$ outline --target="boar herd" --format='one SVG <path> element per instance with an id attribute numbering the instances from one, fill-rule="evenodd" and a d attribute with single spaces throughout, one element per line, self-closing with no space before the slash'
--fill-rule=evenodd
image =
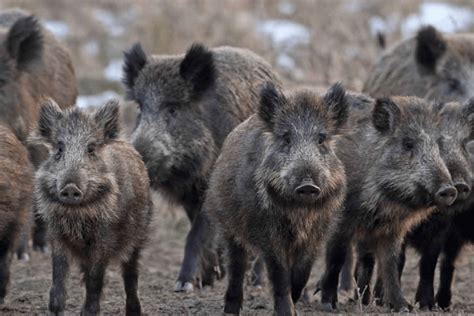
<path id="1" fill-rule="evenodd" d="M 106 270 L 109 264 L 120 264 L 126 297 L 126 315 L 140 315 L 142 310 L 138 294 L 139 260 L 149 237 L 153 207 L 150 189 L 184 209 L 191 224 L 184 251 L 184 257 L 174 291 L 189 292 L 227 276 L 228 284 L 224 300 L 224 313 L 239 314 L 243 307 L 245 271 L 253 259 L 254 285 L 261 285 L 265 270 L 271 284 L 275 315 L 297 315 L 295 306 L 304 291 L 318 253 L 325 259 L 325 270 L 316 286 L 324 311 L 337 311 L 338 286 L 350 290 L 355 279 L 354 298 L 367 305 L 373 302 L 398 312 L 413 309 L 402 292 L 401 281 L 407 245 L 420 254 L 420 278 L 414 301 L 423 309 L 450 308 L 455 263 L 465 244 L 474 242 L 473 158 L 468 146 L 474 135 L 474 34 L 443 34 L 431 26 L 422 27 L 415 36 L 388 50 L 373 67 L 361 93 L 347 90 L 337 82 L 320 94 L 317 88 L 287 89 L 269 63 L 249 50 L 230 47 L 209 48 L 195 43 L 182 55 L 148 55 L 139 43 L 124 52 L 123 81 L 127 98 L 139 106 L 139 115 L 129 143 L 121 134 L 119 102 L 111 100 L 91 113 L 74 107 L 77 89 L 73 65 L 66 49 L 29 13 L 16 9 L 0 11 L 0 305 L 7 293 L 13 254 L 27 261 L 30 243 L 36 251 L 51 249 L 52 281 L 49 297 L 49 313 L 60 316 L 66 312 L 66 284 L 71 264 L 79 264 L 86 292 L 82 315 L 98 315 Z M 434 273 L 441 253 L 440 284 L 435 295 Z M 376 263 L 376 281 L 372 291 L 371 282 Z"/>

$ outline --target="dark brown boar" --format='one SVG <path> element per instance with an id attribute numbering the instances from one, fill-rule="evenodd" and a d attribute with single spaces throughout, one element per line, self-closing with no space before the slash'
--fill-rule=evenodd
<path id="1" fill-rule="evenodd" d="M 343 201 L 345 193 L 345 175 L 343 166 L 335 154 L 334 145 L 337 135 L 342 132 L 347 118 L 348 105 L 344 89 L 338 84 L 332 87 L 323 98 L 307 90 L 299 90 L 287 96 L 268 83 L 261 91 L 260 111 L 238 126 L 227 138 L 212 175 L 204 206 L 205 213 L 227 242 L 229 261 L 228 271 L 229 282 L 225 298 L 225 313 L 238 314 L 242 306 L 243 296 L 243 285 L 247 255 L 250 249 L 259 253 L 265 262 L 269 278 L 273 286 L 274 310 L 277 315 L 296 315 L 294 306 L 306 284 L 318 249 L 331 221 Z"/>
<path id="2" fill-rule="evenodd" d="M 276 85 L 280 85 L 280 81 L 266 62 L 260 57 L 248 50 L 229 47 L 222 47 L 210 49 L 200 44 L 194 44 L 184 55 L 162 56 L 147 56 L 138 43 L 125 53 L 124 72 L 124 80 L 128 96 L 139 104 L 140 114 L 132 137 L 135 148 L 140 152 L 147 167 L 152 187 L 179 205 L 183 206 L 192 224 L 192 228 L 187 238 L 184 258 L 175 288 L 176 291 L 189 291 L 193 289 L 193 283 L 196 277 L 201 278 L 203 286 L 212 284 L 215 262 L 212 253 L 208 255 L 196 253 L 197 249 L 204 249 L 197 244 L 205 230 L 205 220 L 199 216 L 211 171 L 226 136 L 234 127 L 254 113 L 259 102 L 259 89 L 264 82 L 273 81 Z"/>
<path id="3" fill-rule="evenodd" d="M 34 141 L 46 143 L 50 149 L 50 155 L 37 172 L 35 190 L 35 202 L 39 213 L 47 224 L 49 239 L 52 246 L 52 261 L 53 269 L 49 308 L 50 312 L 56 314 L 65 313 L 66 293 L 65 283 L 71 260 L 77 260 L 84 275 L 86 298 L 82 310 L 82 315 L 94 315 L 100 312 L 100 300 L 104 279 L 105 270 L 109 263 L 117 262 L 121 264 L 126 296 L 126 315 L 134 315 L 142 313 L 137 293 L 138 279 L 138 259 L 146 240 L 152 209 L 147 172 L 140 156 L 131 145 L 120 138 L 119 113 L 118 102 L 111 101 L 92 114 L 82 112 L 78 109 L 61 110 L 52 100 L 42 106 Z"/>
<path id="4" fill-rule="evenodd" d="M 394 96 L 416 96 L 435 101 L 464 101 L 474 95 L 474 34 L 442 34 L 430 25 L 420 29 L 415 37 L 403 41 L 386 52 L 378 61 L 370 72 L 369 76 L 364 84 L 363 91 L 373 97 Z"/>
<path id="5" fill-rule="evenodd" d="M 320 284 L 322 291 L 322 302 L 327 310 L 331 310 L 336 307 L 338 279 L 350 242 L 354 241 L 358 243 L 359 267 L 356 277 L 359 293 L 364 293 L 363 303 L 370 302 L 370 290 L 369 285 L 372 272 L 370 266 L 376 257 L 384 286 L 385 302 L 397 311 L 408 310 L 409 306 L 401 293 L 397 264 L 403 239 L 409 230 L 431 214 L 438 206 L 445 207 L 451 205 L 456 198 L 457 193 L 448 170 L 440 154 L 438 143 L 440 133 L 437 125 L 439 120 L 439 110 L 422 99 L 411 97 L 378 98 L 370 107 L 352 113 L 355 117 L 350 119 L 356 132 L 339 140 L 337 154 L 344 164 L 348 181 L 347 194 L 342 215 L 327 244 L 326 261 L 326 269 Z"/>
<path id="6" fill-rule="evenodd" d="M 0 125 L 0 304 L 2 304 L 6 293 L 10 277 L 9 267 L 11 262 L 12 256 L 22 228 L 27 223 L 33 192 L 33 169 L 28 158 L 28 154 L 25 148 L 10 130 Z"/>

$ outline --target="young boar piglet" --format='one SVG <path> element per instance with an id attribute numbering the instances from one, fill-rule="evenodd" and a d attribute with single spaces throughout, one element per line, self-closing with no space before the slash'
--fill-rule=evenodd
<path id="1" fill-rule="evenodd" d="M 152 209 L 147 172 L 140 156 L 131 145 L 120 138 L 119 109 L 118 102 L 110 101 L 92 114 L 76 109 L 63 111 L 50 99 L 41 108 L 37 131 L 34 138 L 47 144 L 50 149 L 50 156 L 37 172 L 35 188 L 35 202 L 39 213 L 46 223 L 52 248 L 52 284 L 50 295 L 49 310 L 54 314 L 64 313 L 66 300 L 66 280 L 71 260 L 76 260 L 79 264 L 84 277 L 86 297 L 82 310 L 82 315 L 94 315 L 100 312 L 100 301 L 105 271 L 109 263 L 116 262 L 121 264 L 126 296 L 126 315 L 136 315 L 142 312 L 137 294 L 138 278 L 138 259 L 146 240 Z"/>
<path id="2" fill-rule="evenodd" d="M 351 240 L 358 242 L 358 267 L 356 275 L 358 293 L 363 293 L 362 303 L 368 304 L 370 300 L 370 291 L 369 284 L 375 255 L 383 282 L 386 301 L 395 311 L 408 310 L 410 306 L 404 298 L 401 291 L 397 265 L 403 239 L 409 229 L 431 214 L 438 207 L 447 207 L 455 201 L 457 194 L 448 170 L 440 154 L 438 143 L 440 135 L 438 127 L 439 109 L 432 106 L 422 99 L 411 97 L 378 98 L 367 110 L 353 111 L 354 117 L 350 117 L 355 132 L 340 139 L 337 144 L 337 154 L 344 164 L 348 181 L 347 194 L 342 214 L 327 244 L 326 259 L 326 269 L 320 284 L 322 291 L 322 302 L 327 310 L 336 308 L 338 277 Z"/>
<path id="3" fill-rule="evenodd" d="M 5 296 L 10 277 L 9 269 L 15 247 L 19 238 L 20 232 L 27 222 L 30 213 L 31 203 L 31 198 L 33 191 L 33 168 L 28 158 L 28 154 L 26 148 L 22 145 L 13 132 L 5 127 L 0 125 L 0 304 L 2 304 Z"/>
<path id="4" fill-rule="evenodd" d="M 226 140 L 212 176 L 204 207 L 208 215 L 227 242 L 229 261 L 228 270 L 229 282 L 225 298 L 225 313 L 238 314 L 242 307 L 244 274 L 249 251 L 253 250 L 260 254 L 265 263 L 269 278 L 273 286 L 274 310 L 277 315 L 296 315 L 295 304 L 307 282 L 319 246 L 337 209 L 341 206 L 345 193 L 345 174 L 342 164 L 336 156 L 334 146 L 336 136 L 342 132 L 347 118 L 348 105 L 343 87 L 336 83 L 323 98 L 307 90 L 298 90 L 287 97 L 268 82 L 262 89 L 259 111 L 237 127 Z"/>

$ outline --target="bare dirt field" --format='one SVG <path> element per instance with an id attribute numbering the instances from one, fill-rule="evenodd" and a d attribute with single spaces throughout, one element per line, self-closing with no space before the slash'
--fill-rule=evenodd
<path id="1" fill-rule="evenodd" d="M 198 290 L 190 294 L 174 293 L 173 288 L 183 253 L 184 239 L 189 226 L 182 210 L 171 211 L 166 208 L 160 212 L 156 206 L 152 232 L 149 244 L 143 253 L 139 289 L 143 311 L 148 315 L 192 314 L 207 315 L 222 314 L 223 302 L 226 280 L 218 281 L 214 288 Z M 47 313 L 49 287 L 51 282 L 51 270 L 50 259 L 48 255 L 33 253 L 32 258 L 29 262 L 20 262 L 15 259 L 12 265 L 12 281 L 4 305 L 0 306 L 0 315 L 43 315 Z M 453 290 L 453 306 L 450 313 L 458 315 L 474 314 L 474 249 L 466 249 L 464 255 L 459 262 Z M 101 308 L 104 315 L 124 314 L 125 297 L 119 268 L 113 266 L 108 269 Z M 246 286 L 245 293 L 243 314 L 260 314 L 264 315 L 272 313 L 272 300 L 267 287 L 261 290 Z M 67 315 L 79 314 L 84 297 L 85 290 L 77 267 L 72 267 L 68 288 Z M 411 250 L 408 255 L 407 264 L 403 278 L 404 294 L 412 302 L 418 278 L 417 255 Z M 340 297 L 339 312 L 344 313 L 378 314 L 387 313 L 388 309 L 375 306 L 361 306 L 355 302 L 347 302 L 347 297 Z M 301 302 L 297 304 L 297 309 L 300 314 L 321 314 L 320 295 L 310 297 L 309 302 Z M 307 290 L 312 293 L 323 268 L 321 260 L 315 266 Z M 415 313 L 423 313 L 415 309 Z"/>

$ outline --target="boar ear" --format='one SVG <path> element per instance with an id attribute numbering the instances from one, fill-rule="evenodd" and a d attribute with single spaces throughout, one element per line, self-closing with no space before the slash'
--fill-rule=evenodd
<path id="1" fill-rule="evenodd" d="M 399 107 L 389 98 L 380 98 L 376 100 L 374 109 L 373 110 L 373 125 L 379 132 L 384 133 L 392 132 L 394 129 L 400 118 L 401 112 Z"/>
<path id="2" fill-rule="evenodd" d="M 194 92 L 198 94 L 202 93 L 213 85 L 215 81 L 216 73 L 213 56 L 211 51 L 203 45 L 195 43 L 189 49 L 180 65 L 180 76 L 192 84 Z"/>
<path id="3" fill-rule="evenodd" d="M 324 100 L 328 107 L 331 113 L 331 118 L 334 122 L 336 129 L 335 133 L 342 127 L 344 126 L 347 121 L 349 113 L 349 103 L 346 95 L 346 91 L 342 84 L 338 82 L 330 87 L 324 97 Z"/>
<path id="4" fill-rule="evenodd" d="M 260 118 L 264 121 L 268 128 L 272 129 L 274 124 L 274 119 L 276 111 L 282 107 L 286 102 L 286 97 L 279 91 L 277 89 L 273 83 L 267 82 L 262 86 L 260 93 L 260 106 L 258 110 L 258 114 Z"/>
<path id="5" fill-rule="evenodd" d="M 9 30 L 6 41 L 6 46 L 8 53 L 16 62 L 18 69 L 23 70 L 36 61 L 41 59 L 43 51 L 43 37 L 40 24 L 34 16 L 29 16 L 18 19 Z"/>
<path id="6" fill-rule="evenodd" d="M 136 79 L 141 71 L 147 63 L 147 58 L 145 53 L 140 43 L 135 43 L 129 50 L 124 52 L 123 77 L 122 81 L 126 88 L 127 92 L 127 96 L 129 99 L 133 99 L 133 89 Z"/>
<path id="7" fill-rule="evenodd" d="M 433 26 L 427 26 L 420 29 L 417 34 L 416 39 L 416 47 L 415 54 L 416 62 L 426 71 L 430 72 L 434 72 L 436 64 L 439 58 L 443 55 L 447 48 L 447 44 L 441 33 L 436 30 Z"/>
<path id="8" fill-rule="evenodd" d="M 120 131 L 120 119 L 119 102 L 116 100 L 110 100 L 104 105 L 98 109 L 94 115 L 94 118 L 97 124 L 103 129 L 105 142 L 118 138 Z"/>
<path id="9" fill-rule="evenodd" d="M 468 122 L 471 128 L 471 138 L 473 138 L 474 136 L 474 97 L 473 97 L 466 101 L 466 102 L 463 107 L 463 117 L 466 118 L 467 122 Z"/>
<path id="10" fill-rule="evenodd" d="M 42 102 L 40 109 L 38 122 L 37 137 L 42 139 L 50 143 L 52 142 L 52 135 L 56 122 L 62 118 L 63 114 L 60 108 L 54 100 L 48 98 Z"/>

